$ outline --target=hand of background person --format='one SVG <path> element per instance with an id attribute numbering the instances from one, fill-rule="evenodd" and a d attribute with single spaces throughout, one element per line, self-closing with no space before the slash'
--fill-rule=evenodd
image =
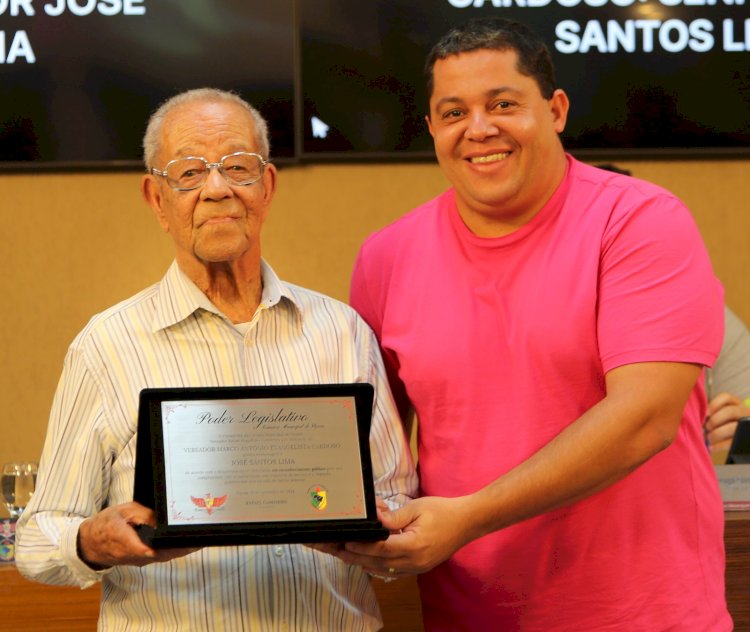
<path id="1" fill-rule="evenodd" d="M 744 404 L 741 399 L 729 393 L 723 392 L 714 397 L 708 404 L 705 428 L 710 451 L 715 452 L 728 450 L 737 427 L 737 420 L 741 417 L 750 415 L 750 407 Z"/>
<path id="2" fill-rule="evenodd" d="M 166 561 L 186 555 L 198 549 L 191 548 L 155 550 L 143 543 L 134 527 L 141 524 L 155 526 L 155 516 L 153 510 L 134 502 L 109 507 L 82 522 L 78 532 L 78 554 L 84 562 L 96 570 L 118 565 L 144 566 L 151 563 Z"/>
<path id="3" fill-rule="evenodd" d="M 389 577 L 423 573 L 443 562 L 472 539 L 468 535 L 468 524 L 461 509 L 466 502 L 463 498 L 422 497 L 409 502 L 399 509 L 392 511 L 378 509 L 378 516 L 383 525 L 392 532 L 386 540 L 372 543 L 352 542 L 342 545 L 313 545 L 316 549 L 329 553 L 348 563 L 361 566 L 372 575 Z"/>

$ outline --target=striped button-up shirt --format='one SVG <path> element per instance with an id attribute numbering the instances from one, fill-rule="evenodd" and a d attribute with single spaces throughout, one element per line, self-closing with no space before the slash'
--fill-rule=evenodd
<path id="1" fill-rule="evenodd" d="M 162 281 L 93 318 L 71 344 L 54 400 L 35 493 L 18 524 L 17 565 L 22 575 L 41 582 L 86 587 L 101 580 L 103 584 L 99 630 L 113 631 L 168 630 L 225 631 L 334 631 L 377 630 L 381 625 L 380 613 L 368 576 L 361 569 L 302 545 L 208 547 L 170 562 L 142 567 L 118 566 L 97 573 L 77 556 L 76 539 L 80 523 L 106 506 L 132 501 L 138 400 L 143 387 L 221 386 L 369 382 L 376 388 L 370 439 L 376 495 L 392 505 L 401 505 L 416 493 L 417 481 L 405 439 L 388 387 L 376 339 L 356 313 L 343 303 L 279 280 L 270 267 L 262 261 L 263 292 L 260 305 L 249 324 L 234 326 L 173 263 Z"/>

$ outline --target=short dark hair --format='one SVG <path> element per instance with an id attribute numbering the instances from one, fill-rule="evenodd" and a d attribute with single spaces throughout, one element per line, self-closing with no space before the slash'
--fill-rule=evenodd
<path id="1" fill-rule="evenodd" d="M 427 57 L 424 70 L 426 76 L 427 98 L 431 98 L 434 87 L 434 66 L 437 61 L 461 53 L 484 49 L 505 50 L 514 50 L 518 58 L 517 68 L 520 73 L 533 78 L 537 83 L 544 99 L 550 99 L 556 87 L 552 60 L 549 50 L 539 35 L 526 25 L 520 22 L 503 18 L 475 18 L 447 32 L 434 46 Z"/>

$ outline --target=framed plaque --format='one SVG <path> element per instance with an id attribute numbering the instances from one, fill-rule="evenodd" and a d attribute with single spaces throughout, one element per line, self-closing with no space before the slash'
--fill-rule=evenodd
<path id="1" fill-rule="evenodd" d="M 138 526 L 140 538 L 155 548 L 250 544 L 363 541 L 386 539 L 388 532 L 377 519 L 369 443 L 369 434 L 373 401 L 373 386 L 365 383 L 246 387 L 170 388 L 143 389 L 140 395 L 135 473 L 134 500 L 155 510 L 157 527 Z"/>

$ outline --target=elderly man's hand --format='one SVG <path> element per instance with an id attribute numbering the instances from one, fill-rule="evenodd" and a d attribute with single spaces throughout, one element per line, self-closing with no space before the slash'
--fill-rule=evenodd
<path id="1" fill-rule="evenodd" d="M 739 398 L 729 393 L 724 392 L 719 394 L 709 402 L 707 410 L 707 419 L 705 423 L 705 428 L 711 452 L 727 451 L 730 447 L 731 442 L 737 428 L 737 420 L 741 417 L 750 416 L 750 407 L 746 406 Z"/>
<path id="2" fill-rule="evenodd" d="M 192 548 L 155 550 L 143 543 L 133 527 L 143 524 L 155 526 L 155 519 L 153 511 L 136 502 L 131 502 L 107 508 L 81 523 L 78 534 L 78 552 L 82 560 L 93 569 L 98 570 L 118 565 L 144 566 L 151 563 L 166 561 L 186 555 L 197 550 Z"/>

